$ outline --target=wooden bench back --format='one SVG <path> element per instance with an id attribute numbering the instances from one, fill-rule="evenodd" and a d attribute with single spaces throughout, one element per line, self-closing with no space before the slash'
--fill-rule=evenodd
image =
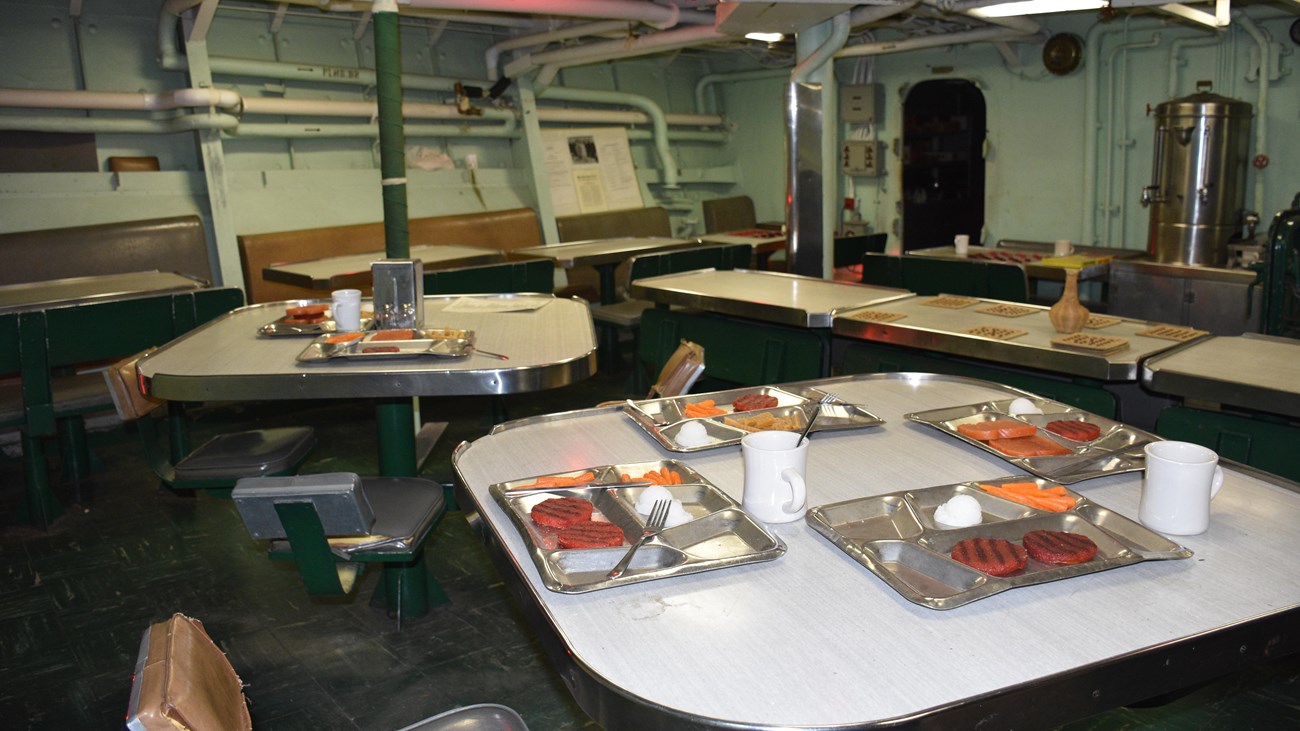
<path id="1" fill-rule="evenodd" d="M 204 227 L 199 216 L 184 216 L 0 234 L 0 285 L 19 284 L 65 278 L 157 270 L 175 272 L 210 281 L 212 276 Z"/>
<path id="2" fill-rule="evenodd" d="M 370 252 L 383 253 L 385 246 L 383 223 L 367 223 L 238 236 L 238 243 L 242 270 L 249 304 L 300 298 L 318 299 L 327 298 L 329 293 L 264 280 L 262 273 L 271 264 Z M 408 223 L 410 244 L 414 246 L 430 244 L 467 244 L 509 250 L 543 244 L 536 212 L 528 208 L 410 219 Z"/>
<path id="3" fill-rule="evenodd" d="M 559 241 L 566 242 L 627 237 L 672 237 L 672 229 L 668 211 L 661 207 L 654 207 L 568 216 L 556 218 Z M 569 286 L 562 294 L 575 294 L 596 302 L 599 278 L 593 268 L 585 267 L 567 271 Z M 615 281 L 627 282 L 627 263 L 618 266 Z"/>

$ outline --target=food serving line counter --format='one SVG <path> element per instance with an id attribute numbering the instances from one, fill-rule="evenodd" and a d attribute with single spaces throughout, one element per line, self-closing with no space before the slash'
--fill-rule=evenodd
<path id="1" fill-rule="evenodd" d="M 607 729 L 974 727 L 992 720 L 999 727 L 1047 727 L 1195 684 L 1244 666 L 1300 650 L 1300 555 L 1293 550 L 1300 527 L 1291 517 L 1300 506 L 1299 486 L 1229 463 L 1207 533 L 1175 539 L 1195 556 L 1184 560 L 1150 561 L 1010 590 L 943 612 L 910 602 L 803 521 L 767 526 L 788 548 L 777 560 L 575 594 L 548 591 L 530 557 L 530 543 L 490 493 L 492 484 L 595 466 L 676 459 L 738 501 L 742 498 L 743 469 L 739 447 L 731 446 L 686 453 L 669 451 L 620 410 L 606 407 L 501 424 L 488 436 L 458 447 L 454 460 L 465 504 L 511 588 L 525 609 L 579 704 Z M 1020 396 L 1023 392 L 971 379 L 915 374 L 878 374 L 808 382 L 885 420 L 883 426 L 815 434 L 810 441 L 807 472 L 808 506 L 1016 474 L 1018 470 L 984 450 L 904 418 L 904 414 Z M 1076 482 L 1071 489 L 1109 510 L 1136 520 L 1142 473 L 1129 472 Z"/>
<path id="2" fill-rule="evenodd" d="M 417 474 L 414 416 L 410 396 L 499 395 L 560 387 L 588 377 L 594 372 L 595 340 L 589 308 L 584 301 L 537 295 L 468 295 L 424 298 L 424 327 L 471 329 L 475 335 L 474 350 L 459 357 L 332 358 L 323 362 L 303 363 L 297 359 L 314 340 L 310 337 L 265 337 L 258 331 L 285 315 L 285 302 L 253 305 L 235 310 L 143 357 L 137 365 L 150 395 L 167 401 L 208 401 L 365 398 L 377 399 L 381 475 L 408 476 Z M 487 353 L 506 355 L 506 361 Z M 494 310 L 497 306 L 520 309 Z"/>

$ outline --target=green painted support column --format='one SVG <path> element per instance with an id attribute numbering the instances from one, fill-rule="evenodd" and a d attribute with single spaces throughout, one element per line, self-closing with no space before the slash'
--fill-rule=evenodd
<path id="1" fill-rule="evenodd" d="M 379 0 L 373 4 L 372 18 L 375 52 L 380 158 L 386 249 L 387 258 L 401 259 L 409 257 L 409 240 L 402 104 L 403 98 L 401 83 L 400 35 L 397 3 L 393 0 Z"/>
<path id="2" fill-rule="evenodd" d="M 379 474 L 385 476 L 417 476 L 415 437 L 413 428 L 414 408 L 411 398 L 381 399 L 376 406 L 376 416 L 379 445 Z"/>

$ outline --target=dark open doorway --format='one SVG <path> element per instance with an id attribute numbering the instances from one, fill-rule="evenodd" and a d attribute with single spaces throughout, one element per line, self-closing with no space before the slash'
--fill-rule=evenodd
<path id="1" fill-rule="evenodd" d="M 903 183 L 903 245 L 905 250 L 951 245 L 956 234 L 969 234 L 972 242 L 978 242 L 984 219 L 985 174 L 983 152 L 986 129 L 986 107 L 982 93 L 973 83 L 958 78 L 921 82 L 909 90 L 904 102 Z"/>

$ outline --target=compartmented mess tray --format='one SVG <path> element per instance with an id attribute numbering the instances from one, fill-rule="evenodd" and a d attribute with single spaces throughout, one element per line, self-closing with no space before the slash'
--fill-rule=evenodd
<path id="1" fill-rule="evenodd" d="M 1055 482 L 1020 476 L 987 481 L 938 486 L 850 500 L 812 508 L 805 516 L 808 524 L 908 600 L 933 609 L 951 609 L 1009 589 L 1074 577 L 1149 560 L 1189 558 L 1192 552 L 1137 523 L 1066 489 L 1075 506 L 1062 512 L 1052 512 L 998 497 L 978 486 L 1033 482 L 1044 488 Z M 1039 530 L 1064 532 L 1088 537 L 1096 546 L 1096 553 L 1090 560 L 1066 565 L 1041 562 L 1030 556 L 1024 568 L 1006 576 L 993 576 L 949 557 L 955 545 L 970 538 L 1002 539 L 1020 546 L 1026 533 Z M 968 495 L 978 501 L 983 515 L 981 524 L 959 528 L 948 527 L 936 520 L 935 510 L 956 495 Z"/>
<path id="2" fill-rule="evenodd" d="M 474 350 L 475 331 L 449 328 L 425 328 L 402 330 L 382 330 L 365 333 L 339 333 L 317 337 L 295 359 L 301 363 L 321 363 L 337 358 L 350 359 L 387 359 L 391 358 L 430 357 L 454 358 L 469 356 Z M 410 334 L 407 338 L 395 339 L 394 334 Z"/>
<path id="3" fill-rule="evenodd" d="M 312 300 L 286 301 L 286 313 L 280 317 L 258 329 L 258 335 L 269 337 L 279 337 L 283 336 L 298 337 L 327 335 L 338 331 L 337 326 L 330 313 L 329 304 Z M 297 320 L 313 318 L 296 318 L 288 313 L 287 310 L 302 307 L 321 309 L 320 320 L 316 322 L 302 322 Z M 360 321 L 360 330 L 365 331 L 371 330 L 375 323 L 371 317 L 362 317 Z"/>
<path id="4" fill-rule="evenodd" d="M 906 414 L 904 418 L 928 426 L 987 451 L 1030 473 L 1058 483 L 1071 484 L 1091 478 L 1140 470 L 1145 467 L 1143 447 L 1149 442 L 1161 440 L 1156 435 L 1062 403 L 1038 397 L 1024 397 L 1020 399 L 1007 399 Z M 1002 451 L 987 441 L 970 437 L 959 429 L 964 425 L 970 427 L 997 420 L 1007 420 L 1036 427 L 1035 435 L 1063 452 L 1057 455 L 1021 456 Z M 1058 421 L 1095 425 L 1098 433 L 1093 439 L 1071 438 L 1048 427 Z M 1011 414 L 1012 401 L 1027 402 L 1044 413 L 1038 414 Z"/>
<path id="5" fill-rule="evenodd" d="M 769 430 L 801 431 L 818 406 L 819 400 L 826 393 L 810 387 L 786 389 L 764 386 L 649 400 L 627 401 L 623 411 L 665 448 L 677 452 L 692 452 L 739 444 L 744 435 L 752 431 Z M 838 400 L 821 405 L 822 412 L 813 425 L 811 433 L 878 426 L 885 422 L 860 406 Z M 739 412 L 732 405 L 741 398 L 758 399 L 769 405 Z M 682 434 L 682 428 L 699 429 L 688 424 L 703 426 L 704 434 L 698 441 L 692 441 Z M 711 402 L 718 413 L 707 415 L 698 410 L 706 402 Z"/>
<path id="6" fill-rule="evenodd" d="M 576 593 L 777 559 L 787 550 L 783 542 L 740 508 L 739 504 L 686 465 L 675 460 L 608 465 L 555 474 L 531 477 L 492 485 L 489 490 L 495 501 L 506 511 L 524 539 L 544 585 L 553 592 Z M 534 506 L 553 498 L 576 498 L 593 503 L 592 520 L 613 523 L 625 534 L 620 546 L 578 549 L 558 547 L 560 529 L 538 524 L 530 517 Z M 647 517 L 636 510 L 639 497 L 650 485 L 640 479 L 647 472 L 669 470 L 681 483 L 663 485 L 687 514 L 679 525 L 672 523 L 638 550 L 628 570 L 613 580 L 607 576 L 634 541 L 641 537 Z M 624 487 L 624 474 L 632 481 Z"/>

